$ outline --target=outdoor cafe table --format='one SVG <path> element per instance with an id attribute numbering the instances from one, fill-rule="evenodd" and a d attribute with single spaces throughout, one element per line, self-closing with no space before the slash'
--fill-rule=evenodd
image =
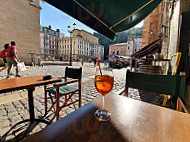
<path id="1" fill-rule="evenodd" d="M 36 86 L 45 85 L 61 81 L 61 80 L 57 78 L 53 78 L 48 80 L 43 80 L 43 76 L 33 76 L 29 77 L 23 77 L 15 78 L 0 80 L 0 93 L 4 93 L 17 90 L 26 89 L 28 90 L 28 98 L 29 110 L 30 118 L 17 123 L 12 128 L 12 129 L 18 125 L 22 123 L 29 122 L 32 124 L 32 123 L 36 122 L 40 122 L 48 124 L 50 124 L 51 123 L 47 121 L 42 119 L 36 119 L 35 116 L 34 110 L 33 95 L 33 91 L 34 91 Z M 3 135 L 6 136 L 6 135 L 7 134 Z"/>
<path id="2" fill-rule="evenodd" d="M 175 142 L 181 142 L 190 141 L 190 115 L 173 110 L 157 106 L 147 103 L 136 100 L 131 99 L 126 97 L 112 94 L 108 94 L 105 98 L 105 109 L 112 113 L 111 118 L 108 122 L 100 122 L 94 117 L 94 113 L 96 110 L 101 108 L 102 102 L 102 98 L 98 98 L 77 110 L 68 115 L 62 119 L 48 126 L 41 131 L 23 140 L 25 142 L 80 142 L 87 142 L 85 141 L 94 142 L 109 142 L 113 141 L 118 142 Z"/>

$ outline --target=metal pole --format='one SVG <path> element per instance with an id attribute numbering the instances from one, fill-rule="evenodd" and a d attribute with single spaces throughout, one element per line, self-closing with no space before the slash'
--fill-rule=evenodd
<path id="1" fill-rule="evenodd" d="M 69 65 L 72 66 L 72 32 L 70 32 L 70 61 Z"/>

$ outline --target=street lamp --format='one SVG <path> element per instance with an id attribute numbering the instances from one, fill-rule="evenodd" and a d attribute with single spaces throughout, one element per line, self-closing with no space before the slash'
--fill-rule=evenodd
<path id="1" fill-rule="evenodd" d="M 75 22 L 73 25 L 73 29 L 72 31 L 70 26 L 67 27 L 68 31 L 70 34 L 70 61 L 69 65 L 72 66 L 72 34 L 76 27 L 76 26 Z"/>
<path id="2" fill-rule="evenodd" d="M 150 34 L 153 35 L 153 30 L 152 31 L 151 29 Z"/>

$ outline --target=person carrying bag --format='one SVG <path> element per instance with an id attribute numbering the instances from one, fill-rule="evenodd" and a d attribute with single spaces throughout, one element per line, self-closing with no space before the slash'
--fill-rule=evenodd
<path id="1" fill-rule="evenodd" d="M 11 77 L 10 76 L 10 72 L 12 67 L 12 65 L 16 66 L 16 76 L 14 77 L 22 77 L 19 75 L 18 66 L 17 65 L 20 61 L 17 55 L 18 53 L 17 48 L 16 50 L 16 45 L 15 41 L 11 41 L 11 47 L 10 45 L 7 51 L 7 57 L 6 58 L 8 66 L 7 74 L 7 78 Z"/>

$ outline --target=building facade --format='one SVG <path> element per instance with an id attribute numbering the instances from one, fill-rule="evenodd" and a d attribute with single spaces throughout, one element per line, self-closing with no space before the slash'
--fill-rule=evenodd
<path id="1" fill-rule="evenodd" d="M 134 37 L 134 53 L 135 53 L 141 49 L 142 47 L 142 36 L 136 36 L 138 37 Z"/>
<path id="2" fill-rule="evenodd" d="M 120 43 L 116 44 L 113 44 L 109 46 L 109 55 L 113 55 L 111 54 L 115 55 L 124 56 L 130 55 L 128 54 L 131 53 L 131 49 L 129 48 L 128 43 Z"/>
<path id="3" fill-rule="evenodd" d="M 109 56 L 113 55 L 126 56 L 130 56 L 130 55 L 132 52 L 132 47 L 131 49 L 128 45 L 128 43 L 119 43 L 117 44 L 113 44 L 109 46 Z M 109 61 L 116 61 L 117 59 L 118 58 L 109 57 Z"/>
<path id="4" fill-rule="evenodd" d="M 142 39 L 142 47 L 144 47 L 149 44 L 158 39 L 160 34 L 161 21 L 162 15 L 162 3 L 160 3 L 158 7 L 151 12 L 144 20 L 143 32 Z"/>
<path id="5" fill-rule="evenodd" d="M 59 29 L 55 30 L 51 29 L 51 26 L 47 27 L 41 27 L 40 39 L 41 39 L 40 41 L 41 45 L 40 47 L 41 51 L 41 58 L 44 60 L 52 60 L 59 59 L 60 55 L 59 57 L 58 47 L 59 49 L 59 43 L 60 31 Z"/>
<path id="6" fill-rule="evenodd" d="M 142 36 L 129 36 L 127 41 L 128 45 L 128 47 L 130 50 L 130 52 L 126 54 L 128 55 L 126 56 L 130 56 L 138 51 L 142 48 Z"/>
<path id="7" fill-rule="evenodd" d="M 73 31 L 73 35 L 72 37 L 68 37 L 60 38 L 59 43 L 59 53 L 61 54 L 62 60 L 69 60 L 71 55 L 73 60 L 80 61 L 78 60 L 87 61 L 98 57 L 99 59 L 99 60 L 103 61 L 104 59 L 104 47 L 98 43 L 98 38 L 91 34 L 83 30 L 80 30 L 76 29 Z M 72 56 L 71 54 L 72 51 Z"/>
<path id="8" fill-rule="evenodd" d="M 28 65 L 32 63 L 31 55 L 32 53 L 37 54 L 41 53 L 40 52 L 40 40 L 39 42 L 40 34 L 40 11 L 39 0 L 29 0 L 31 1 L 23 0 L 1 0 L 0 3 L 1 6 L 0 11 L 0 41 L 0 45 L 1 51 L 3 48 L 5 43 L 11 43 L 9 42 L 13 40 L 15 41 L 17 45 L 18 55 L 21 61 L 26 62 L 24 63 Z M 34 61 L 35 63 L 35 58 Z M 2 61 L 1 64 L 3 63 Z"/>
<path id="9" fill-rule="evenodd" d="M 113 55 L 126 56 L 130 57 L 131 55 L 135 53 L 141 49 L 142 37 L 140 36 L 129 36 L 127 42 L 128 43 L 123 43 L 113 44 L 109 46 L 109 55 L 111 56 L 113 53 Z M 114 58 L 110 57 L 109 60 L 110 61 L 116 60 Z"/>

